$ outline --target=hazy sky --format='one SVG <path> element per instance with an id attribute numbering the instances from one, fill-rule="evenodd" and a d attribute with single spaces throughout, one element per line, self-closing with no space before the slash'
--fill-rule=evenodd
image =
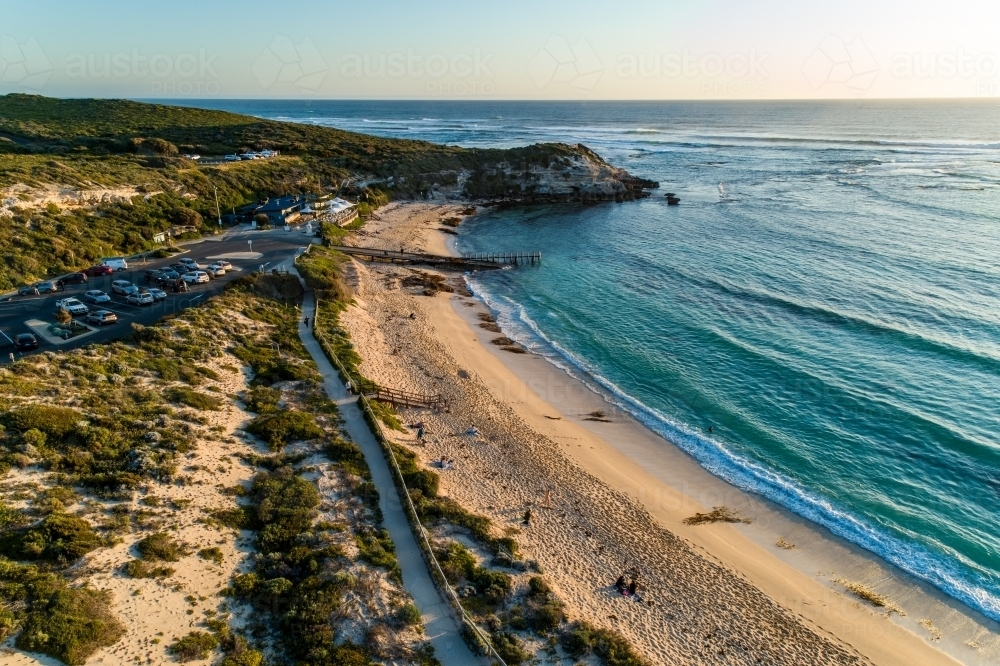
<path id="1" fill-rule="evenodd" d="M 7 0 L 0 29 L 0 91 L 65 96 L 267 98 L 590 99 L 700 99 L 890 97 L 1000 97 L 1000 2 L 963 0 L 795 2 L 785 0 L 684 2 L 619 0 L 559 2 L 509 0 L 489 3 L 426 0 L 422 2 L 257 1 L 85 2 L 37 0 L 15 3 Z"/>

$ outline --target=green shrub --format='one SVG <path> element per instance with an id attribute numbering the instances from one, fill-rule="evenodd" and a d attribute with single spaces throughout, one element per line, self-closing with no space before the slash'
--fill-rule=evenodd
<path id="1" fill-rule="evenodd" d="M 257 587 L 262 581 L 261 577 L 256 572 L 251 572 L 244 574 L 234 575 L 232 587 L 236 595 L 240 597 L 247 597 L 254 593 Z"/>
<path id="2" fill-rule="evenodd" d="M 46 443 L 46 434 L 36 428 L 32 428 L 22 433 L 22 442 L 26 445 L 32 446 L 36 448 L 44 447 Z"/>
<path id="3" fill-rule="evenodd" d="M 326 455 L 330 460 L 337 463 L 347 472 L 363 478 L 370 478 L 370 471 L 359 447 L 354 443 L 339 437 L 334 437 L 327 446 Z"/>
<path id="4" fill-rule="evenodd" d="M 464 545 L 458 542 L 451 542 L 446 549 L 438 550 L 435 554 L 448 581 L 453 584 L 457 583 L 463 579 L 471 579 L 477 567 L 477 561 Z"/>
<path id="5" fill-rule="evenodd" d="M 412 626 L 421 624 L 422 620 L 420 610 L 412 603 L 407 603 L 399 608 L 396 613 L 396 617 L 405 625 Z"/>
<path id="6" fill-rule="evenodd" d="M 25 619 L 23 628 L 16 641 L 16 646 L 23 650 L 43 653 L 54 657 L 71 666 L 83 665 L 88 657 L 100 648 L 111 646 L 126 634 L 125 628 L 110 611 L 111 592 L 94 590 L 85 587 L 61 589 L 55 592 L 43 603 L 33 604 Z"/>
<path id="7" fill-rule="evenodd" d="M 530 659 L 531 655 L 523 648 L 520 640 L 512 632 L 494 632 L 490 638 L 492 644 L 497 653 L 505 663 L 511 666 L 516 666 Z"/>
<path id="8" fill-rule="evenodd" d="M 375 566 L 385 568 L 394 573 L 398 573 L 399 569 L 395 554 L 395 547 L 387 531 L 383 529 L 374 534 L 364 536 L 360 535 L 356 536 L 356 541 L 359 551 L 359 558 Z"/>
<path id="9" fill-rule="evenodd" d="M 0 553 L 16 559 L 35 560 L 45 560 L 51 562 L 70 563 L 102 545 L 102 541 L 84 518 L 57 512 L 49 515 L 38 525 L 0 537 Z"/>
<path id="10" fill-rule="evenodd" d="M 122 567 L 122 571 L 131 578 L 161 578 L 171 576 L 175 571 L 173 568 L 164 566 L 156 566 L 143 560 L 133 559 L 125 563 Z"/>
<path id="11" fill-rule="evenodd" d="M 311 414 L 294 410 L 290 410 L 271 414 L 267 414 L 256 417 L 247 425 L 246 430 L 266 441 L 272 450 L 278 450 L 292 441 L 315 439 L 323 437 L 325 433 Z"/>
<path id="12" fill-rule="evenodd" d="M 181 638 L 176 640 L 173 644 L 169 646 L 168 651 L 177 657 L 179 661 L 183 662 L 208 658 L 210 652 L 219 645 L 218 639 L 210 633 L 199 631 L 194 631 Z"/>
<path id="13" fill-rule="evenodd" d="M 218 411 L 221 407 L 221 399 L 217 397 L 202 393 L 186 387 L 170 387 L 165 393 L 166 398 L 170 401 L 180 403 L 204 411 Z"/>
<path id="14" fill-rule="evenodd" d="M 245 507 L 241 506 L 233 509 L 215 511 L 210 514 L 212 518 L 218 521 L 225 526 L 235 529 L 250 529 L 256 524 L 256 516 L 254 510 L 250 507 Z"/>
<path id="15" fill-rule="evenodd" d="M 560 643 L 569 655 L 575 659 L 581 659 L 592 653 L 596 654 L 607 666 L 647 666 L 648 662 L 634 651 L 625 639 L 618 633 L 610 630 L 597 628 L 584 621 L 574 622 L 560 637 Z"/>
<path id="16" fill-rule="evenodd" d="M 70 433 L 75 429 L 78 422 L 84 418 L 80 412 L 70 408 L 38 404 L 21 407 L 9 413 L 6 420 L 9 427 L 25 432 L 34 429 L 54 439 L 61 439 Z"/>
<path id="17" fill-rule="evenodd" d="M 172 562 L 178 562 L 180 557 L 187 554 L 185 548 L 170 535 L 163 532 L 149 535 L 137 542 L 136 547 L 142 560 L 149 562 L 163 561 Z"/>
<path id="18" fill-rule="evenodd" d="M 252 412 L 258 414 L 266 414 L 278 411 L 277 405 L 281 398 L 281 390 L 263 386 L 256 386 L 245 392 L 245 401 L 247 409 Z"/>
<path id="19" fill-rule="evenodd" d="M 217 547 L 212 547 L 199 550 L 197 554 L 200 558 L 212 561 L 217 565 L 221 566 L 223 562 L 223 552 Z"/>
<path id="20" fill-rule="evenodd" d="M 21 527 L 28 523 L 29 519 L 25 513 L 0 501 L 0 532 L 3 532 Z"/>

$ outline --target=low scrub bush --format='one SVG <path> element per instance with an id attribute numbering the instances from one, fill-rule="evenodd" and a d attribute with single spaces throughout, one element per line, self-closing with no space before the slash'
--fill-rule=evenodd
<path id="1" fill-rule="evenodd" d="M 36 526 L 5 534 L 0 537 L 0 553 L 13 559 L 30 560 L 43 560 L 55 563 L 68 564 L 104 544 L 86 520 L 77 516 L 61 513 L 52 513 Z"/>
<path id="2" fill-rule="evenodd" d="M 223 552 L 217 547 L 212 547 L 199 550 L 197 554 L 200 558 L 208 560 L 213 562 L 217 565 L 221 566 L 223 562 Z"/>
<path id="3" fill-rule="evenodd" d="M 221 407 L 221 399 L 186 387 L 171 387 L 166 391 L 165 396 L 169 401 L 186 405 L 193 408 L 205 411 L 218 411 Z"/>
<path id="4" fill-rule="evenodd" d="M 39 404 L 34 404 L 21 407 L 9 413 L 6 419 L 8 427 L 24 432 L 34 429 L 53 439 L 59 440 L 71 433 L 76 427 L 77 423 L 85 418 L 82 413 L 70 408 Z"/>
<path id="5" fill-rule="evenodd" d="M 272 450 L 278 450 L 293 441 L 316 439 L 323 437 L 325 433 L 311 414 L 293 410 L 289 410 L 271 414 L 267 414 L 256 417 L 247 425 L 246 430 L 266 441 Z"/>
<path id="6" fill-rule="evenodd" d="M 183 545 L 178 543 L 172 536 L 163 532 L 149 535 L 137 542 L 136 547 L 142 560 L 149 562 L 165 561 L 170 562 L 176 562 L 187 553 Z"/>
<path id="7" fill-rule="evenodd" d="M 111 595 L 110 591 L 62 587 L 41 600 L 35 600 L 25 618 L 22 630 L 16 641 L 16 646 L 23 650 L 50 655 L 71 666 L 83 665 L 87 658 L 97 650 L 114 644 L 126 634 L 125 628 L 110 611 Z"/>
<path id="8" fill-rule="evenodd" d="M 560 643 L 569 655 L 574 659 L 582 659 L 593 653 L 607 666 L 649 666 L 647 661 L 635 652 L 624 637 L 612 630 L 597 628 L 584 621 L 574 622 L 560 637 Z"/>
<path id="9" fill-rule="evenodd" d="M 122 571 L 131 578 L 136 578 L 140 579 L 147 578 L 161 578 L 171 576 L 175 571 L 173 568 L 165 566 L 157 566 L 142 560 L 134 559 L 125 563 L 122 567 Z"/>
<path id="10" fill-rule="evenodd" d="M 168 651 L 177 657 L 179 661 L 184 662 L 208 658 L 210 652 L 220 645 L 218 639 L 210 633 L 201 631 L 192 631 L 169 646 Z"/>

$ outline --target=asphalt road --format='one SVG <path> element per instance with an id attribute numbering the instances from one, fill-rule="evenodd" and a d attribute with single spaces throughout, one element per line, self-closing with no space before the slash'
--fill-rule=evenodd
<path id="1" fill-rule="evenodd" d="M 129 264 L 129 269 L 106 276 L 89 278 L 86 284 L 67 285 L 65 290 L 54 294 L 24 297 L 13 296 L 0 301 L 0 362 L 9 362 L 11 352 L 17 359 L 23 355 L 46 351 L 65 350 L 97 342 L 105 342 L 126 336 L 131 332 L 131 322 L 150 325 L 165 316 L 202 303 L 210 296 L 221 293 L 226 283 L 263 267 L 266 271 L 290 265 L 295 255 L 309 244 L 313 239 L 297 231 L 287 232 L 279 229 L 271 231 L 245 231 L 230 233 L 183 246 L 185 252 L 169 258 Z M 232 263 L 234 269 L 206 284 L 190 285 L 190 292 L 176 294 L 169 291 L 167 299 L 145 306 L 127 305 L 124 296 L 112 294 L 111 281 L 125 279 L 140 287 L 148 286 L 143 276 L 146 269 L 165 267 L 177 262 L 180 257 L 191 257 L 204 267 L 216 259 L 226 259 Z M 37 335 L 39 350 L 23 353 L 17 352 L 12 342 L 17 334 L 34 333 L 24 322 L 35 319 L 51 323 L 55 321 L 56 301 L 68 297 L 76 297 L 93 311 L 99 309 L 111 310 L 117 314 L 119 322 L 99 328 L 96 332 L 56 346 Z M 83 293 L 95 289 L 103 291 L 113 298 L 111 303 L 97 304 L 85 303 Z M 77 320 L 85 323 L 85 315 Z"/>

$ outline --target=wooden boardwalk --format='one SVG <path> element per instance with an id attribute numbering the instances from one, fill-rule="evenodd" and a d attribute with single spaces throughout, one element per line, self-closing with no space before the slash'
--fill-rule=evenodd
<path id="1" fill-rule="evenodd" d="M 439 394 L 425 394 L 384 387 L 373 383 L 365 383 L 360 387 L 363 394 L 368 398 L 391 404 L 396 407 L 409 408 L 426 408 L 440 410 L 448 410 L 448 402 Z"/>
<path id="2" fill-rule="evenodd" d="M 482 254 L 460 257 L 422 253 L 348 246 L 332 245 L 331 248 L 349 255 L 372 261 L 378 261 L 400 263 L 413 263 L 474 269 L 493 269 L 511 266 L 541 265 L 541 253 L 496 253 Z"/>

